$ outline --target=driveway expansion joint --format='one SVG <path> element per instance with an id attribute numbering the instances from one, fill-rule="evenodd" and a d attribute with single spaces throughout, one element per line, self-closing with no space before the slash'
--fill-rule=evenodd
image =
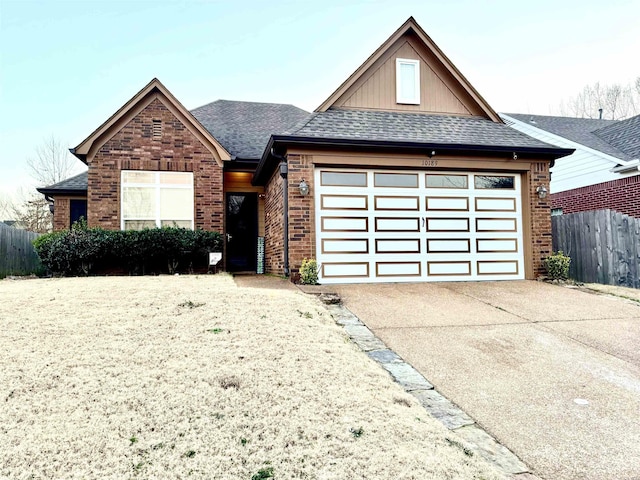
<path id="1" fill-rule="evenodd" d="M 527 467 L 519 458 L 485 431 L 467 414 L 436 390 L 432 384 L 414 368 L 388 347 L 356 316 L 341 304 L 324 305 L 337 324 L 341 325 L 355 344 L 390 374 L 394 381 L 403 387 L 405 391 L 415 397 L 428 414 L 437 420 L 466 443 L 471 450 L 486 460 L 514 480 L 536 480 Z"/>

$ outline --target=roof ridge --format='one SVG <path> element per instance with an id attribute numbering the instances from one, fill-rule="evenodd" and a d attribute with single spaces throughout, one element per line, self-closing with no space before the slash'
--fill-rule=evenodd
<path id="1" fill-rule="evenodd" d="M 291 103 L 267 102 L 261 102 L 241 100 L 218 99 L 200 106 L 196 107 L 191 110 L 192 111 L 218 103 L 224 102 L 231 103 L 239 104 L 240 103 L 256 105 L 268 105 L 287 106 L 296 108 L 300 110 L 305 110 Z"/>

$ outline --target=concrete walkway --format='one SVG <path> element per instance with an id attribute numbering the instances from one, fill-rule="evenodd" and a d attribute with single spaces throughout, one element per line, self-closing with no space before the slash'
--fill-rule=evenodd
<path id="1" fill-rule="evenodd" d="M 535 282 L 512 282 L 360 285 L 345 285 L 336 287 L 346 306 L 391 349 L 420 372 L 438 391 L 457 405 L 482 427 L 526 463 L 537 476 L 550 480 L 575 479 L 640 479 L 640 303 L 615 297 L 592 294 L 581 290 Z"/>

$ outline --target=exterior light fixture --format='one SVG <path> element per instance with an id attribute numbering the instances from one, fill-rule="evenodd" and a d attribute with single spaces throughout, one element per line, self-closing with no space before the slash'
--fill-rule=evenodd
<path id="1" fill-rule="evenodd" d="M 542 199 L 546 198 L 547 196 L 548 191 L 544 185 L 541 185 L 537 187 L 536 191 L 538 195 L 539 198 Z"/>
<path id="2" fill-rule="evenodd" d="M 308 195 L 310 190 L 309 186 L 304 179 L 302 179 L 299 184 L 299 189 L 300 193 L 302 196 L 306 196 Z"/>

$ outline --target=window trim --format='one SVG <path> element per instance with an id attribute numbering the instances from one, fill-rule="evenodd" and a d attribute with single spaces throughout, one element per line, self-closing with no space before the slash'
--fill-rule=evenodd
<path id="1" fill-rule="evenodd" d="M 396 58 L 396 103 L 401 104 L 420 105 L 420 60 Z M 414 65 L 414 76 L 415 88 L 412 97 L 403 97 L 401 89 L 402 82 L 401 81 L 401 67 L 403 64 Z"/>
<path id="2" fill-rule="evenodd" d="M 121 170 L 120 194 L 119 209 L 121 230 L 125 230 L 125 221 L 129 220 L 154 221 L 156 228 L 161 228 L 163 220 L 167 219 L 161 218 L 161 190 L 170 189 L 174 189 L 191 190 L 192 194 L 195 195 L 194 177 L 193 172 L 160 171 L 146 170 Z M 127 187 L 140 188 L 153 188 L 155 197 L 155 216 L 147 218 L 125 218 L 124 213 L 124 189 Z M 173 174 L 188 175 L 190 179 L 190 183 L 179 184 L 163 183 L 159 180 L 162 174 Z M 154 178 L 154 183 L 138 182 L 125 182 L 125 177 L 127 173 L 146 173 L 153 174 Z M 180 221 L 191 221 L 190 229 L 194 231 L 195 223 L 195 197 L 193 200 L 193 209 L 191 212 L 190 219 L 185 219 Z"/>

